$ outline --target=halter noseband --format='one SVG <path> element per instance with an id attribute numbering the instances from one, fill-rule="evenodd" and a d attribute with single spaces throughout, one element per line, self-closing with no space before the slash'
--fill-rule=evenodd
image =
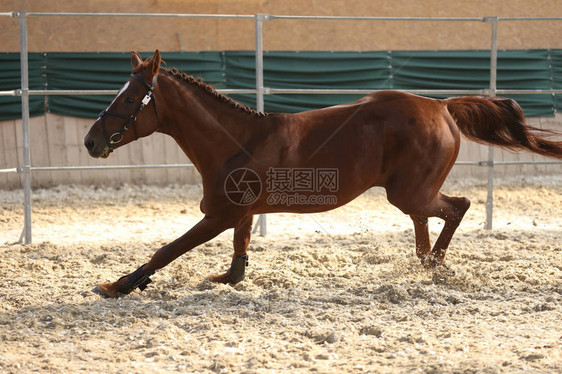
<path id="1" fill-rule="evenodd" d="M 130 116 L 119 113 L 107 111 L 107 110 L 100 112 L 99 116 L 101 120 L 102 127 L 105 140 L 110 152 L 112 152 L 114 148 L 113 146 L 119 143 L 123 140 L 124 134 L 132 124 L 135 140 L 139 139 L 138 138 L 137 132 L 135 124 L 138 115 L 143 108 L 152 100 L 158 124 L 158 128 L 160 128 L 160 121 L 155 98 L 153 94 L 158 76 L 158 72 L 154 77 L 151 84 L 145 82 L 142 78 L 135 74 L 131 74 L 131 77 L 143 84 L 148 90 L 141 103 L 134 113 Z M 125 119 L 128 119 L 122 129 L 108 136 L 104 118 L 105 115 L 109 115 Z"/>

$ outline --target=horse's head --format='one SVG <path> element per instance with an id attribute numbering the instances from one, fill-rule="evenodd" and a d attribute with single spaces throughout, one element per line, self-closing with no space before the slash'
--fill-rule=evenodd
<path id="1" fill-rule="evenodd" d="M 115 149 L 141 137 L 148 136 L 159 128 L 159 116 L 154 95 L 161 59 L 158 49 L 152 57 L 144 61 L 137 52 L 131 52 L 131 61 L 133 68 L 131 76 L 105 111 L 104 109 L 84 139 L 84 143 L 91 157 L 99 157 L 106 158 Z"/>

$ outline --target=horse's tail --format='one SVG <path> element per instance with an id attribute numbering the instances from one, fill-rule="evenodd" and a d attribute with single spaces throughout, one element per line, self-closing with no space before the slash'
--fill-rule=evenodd
<path id="1" fill-rule="evenodd" d="M 457 124 L 462 133 L 469 139 L 481 143 L 488 143 L 512 150 L 518 150 L 525 149 L 540 155 L 562 159 L 562 141 L 547 140 L 544 136 L 562 136 L 562 134 L 552 131 L 537 128 L 527 125 L 521 106 L 514 100 L 502 97 L 457 97 L 444 100 L 449 112 Z"/>

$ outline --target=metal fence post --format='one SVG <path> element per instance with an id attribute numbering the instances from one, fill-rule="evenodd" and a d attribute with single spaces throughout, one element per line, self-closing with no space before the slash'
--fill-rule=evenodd
<path id="1" fill-rule="evenodd" d="M 269 16 L 264 14 L 256 14 L 255 19 L 255 62 L 256 68 L 255 72 L 256 76 L 256 107 L 259 112 L 264 112 L 264 83 L 263 60 L 263 21 L 269 19 Z M 259 226 L 259 232 L 260 236 L 265 236 L 267 232 L 266 214 L 260 214 L 254 231 L 255 232 Z"/>
<path id="2" fill-rule="evenodd" d="M 27 28 L 27 16 L 26 12 L 15 12 L 14 16 L 20 18 L 20 55 L 21 77 L 21 92 L 22 114 L 23 168 L 24 210 L 24 231 L 23 235 L 25 244 L 30 244 L 32 240 L 31 207 L 31 156 L 30 151 L 29 98 L 29 82 L 28 59 Z"/>
<path id="3" fill-rule="evenodd" d="M 491 40 L 490 63 L 490 89 L 488 95 L 492 97 L 496 96 L 497 84 L 497 65 L 498 35 L 498 17 L 486 17 L 485 21 L 491 23 Z M 488 148 L 488 159 L 487 163 L 488 169 L 487 194 L 486 209 L 486 230 L 492 230 L 493 226 L 493 207 L 494 203 L 493 199 L 494 183 L 494 148 L 490 145 Z"/>

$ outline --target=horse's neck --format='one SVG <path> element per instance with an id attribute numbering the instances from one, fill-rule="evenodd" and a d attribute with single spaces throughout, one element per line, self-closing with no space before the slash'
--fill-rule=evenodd
<path id="1" fill-rule="evenodd" d="M 244 146 L 252 138 L 258 117 L 245 112 L 218 98 L 196 85 L 182 82 L 173 82 L 174 77 L 169 79 L 173 80 L 169 84 L 172 94 L 166 93 L 166 117 L 168 121 L 166 132 L 174 138 L 202 175 L 206 171 L 212 173 L 223 165 L 225 161 L 237 153 L 245 151 Z"/>

